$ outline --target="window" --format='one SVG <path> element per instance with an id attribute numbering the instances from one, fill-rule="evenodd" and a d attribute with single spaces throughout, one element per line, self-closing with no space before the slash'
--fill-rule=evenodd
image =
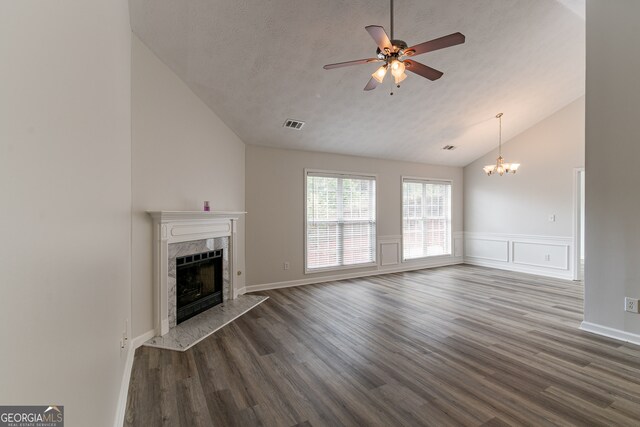
<path id="1" fill-rule="evenodd" d="M 376 257 L 376 177 L 356 175 L 306 171 L 306 272 L 375 263 Z"/>
<path id="2" fill-rule="evenodd" d="M 451 254 L 451 182 L 445 181 L 437 181 L 403 178 L 403 256 L 404 260 Z"/>

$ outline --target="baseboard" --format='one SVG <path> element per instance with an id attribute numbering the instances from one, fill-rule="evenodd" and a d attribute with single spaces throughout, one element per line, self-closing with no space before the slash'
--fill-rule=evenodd
<path id="1" fill-rule="evenodd" d="M 122 427 L 124 424 L 125 415 L 128 396 L 128 392 L 131 376 L 134 358 L 136 349 L 149 339 L 155 336 L 155 330 L 151 330 L 131 340 L 127 354 L 124 371 L 122 379 L 116 414 L 114 425 L 114 427 Z"/>
<path id="2" fill-rule="evenodd" d="M 132 348 L 136 349 L 141 346 L 147 341 L 155 336 L 156 336 L 156 331 L 152 329 L 140 335 L 133 339 L 132 344 Z"/>
<path id="3" fill-rule="evenodd" d="M 464 262 L 466 264 L 516 272 L 536 275 L 567 280 L 573 280 L 573 273 L 570 271 L 559 270 L 559 271 L 547 269 L 523 266 L 515 264 L 497 261 L 481 260 L 469 257 L 465 257 Z"/>
<path id="4" fill-rule="evenodd" d="M 640 335 L 612 328 L 589 322 L 583 321 L 580 326 L 580 329 L 595 334 L 604 336 L 633 344 L 640 345 Z"/>
<path id="5" fill-rule="evenodd" d="M 399 267 L 389 268 L 378 268 L 377 270 L 361 272 L 356 272 L 333 275 L 312 277 L 297 280 L 278 282 L 247 286 L 244 288 L 245 293 L 284 288 L 335 281 L 381 275 L 385 274 L 420 270 L 430 268 L 460 264 L 464 263 L 462 257 L 447 257 L 446 260 L 441 260 L 425 263 L 416 264 L 414 263 L 407 263 Z"/>

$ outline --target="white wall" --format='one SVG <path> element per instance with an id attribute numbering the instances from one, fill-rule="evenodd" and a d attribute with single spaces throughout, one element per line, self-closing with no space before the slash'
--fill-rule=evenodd
<path id="1" fill-rule="evenodd" d="M 245 202 L 244 184 L 245 176 L 245 147 L 243 142 L 165 65 L 134 35 L 132 47 L 132 84 L 133 240 L 132 309 L 134 337 L 153 330 L 152 233 L 152 221 L 145 211 L 152 210 L 201 210 L 204 200 L 210 201 L 212 210 L 243 211 Z M 239 222 L 239 261 L 238 270 L 244 272 L 244 221 Z M 243 287 L 244 274 L 239 278 L 239 287 Z"/>
<path id="2" fill-rule="evenodd" d="M 574 168 L 584 167 L 584 124 L 585 98 L 582 97 L 509 141 L 503 145 L 503 157 L 509 162 L 522 163 L 517 175 L 487 177 L 482 170 L 483 166 L 496 163 L 497 148 L 483 157 L 466 166 L 464 170 L 465 202 L 464 216 L 466 247 L 465 260 L 478 264 L 567 278 L 573 277 L 572 264 L 573 226 Z M 509 117 L 507 113 L 503 118 L 503 127 L 508 127 Z M 555 222 L 549 222 L 549 215 L 555 215 Z M 496 132 L 496 146 L 498 122 L 495 118 Z"/>
<path id="3" fill-rule="evenodd" d="M 638 20 L 640 13 L 640 3 L 636 0 L 621 0 L 610 2 L 588 0 L 587 5 L 587 53 L 586 160 L 588 172 L 586 176 L 586 255 L 585 288 L 585 327 L 640 343 L 640 315 L 623 312 L 625 296 L 640 298 L 640 199 L 639 195 L 640 171 L 637 164 L 640 157 L 640 86 L 638 82 L 640 67 Z"/>
<path id="4" fill-rule="evenodd" d="M 377 193 L 378 201 L 377 230 L 378 240 L 397 241 L 401 235 L 401 176 L 453 179 L 452 214 L 452 229 L 454 234 L 462 232 L 462 168 L 429 165 L 369 158 L 251 146 L 247 146 L 246 153 L 247 257 L 247 284 L 250 290 L 257 289 L 255 285 L 277 284 L 278 286 L 313 282 L 323 278 L 344 274 L 367 274 L 372 272 L 404 268 L 438 262 L 460 262 L 461 258 L 445 257 L 424 262 L 415 262 L 383 267 L 304 275 L 304 169 L 308 168 L 377 174 Z M 290 270 L 283 270 L 284 261 L 290 262 Z M 458 245 L 458 252 L 462 250 L 460 241 Z"/>
<path id="5" fill-rule="evenodd" d="M 131 39 L 127 1 L 64 0 L 52 1 L 24 0 L 0 2 L 0 232 L 4 243 L 0 247 L 0 343 L 0 404 L 64 404 L 67 426 L 112 426 L 128 351 L 121 352 L 119 342 L 130 312 L 130 210 L 131 204 L 130 147 L 130 45 Z"/>

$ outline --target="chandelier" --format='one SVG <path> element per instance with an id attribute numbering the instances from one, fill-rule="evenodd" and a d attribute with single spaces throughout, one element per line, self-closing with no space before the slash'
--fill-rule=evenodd
<path id="1" fill-rule="evenodd" d="M 499 155 L 495 165 L 488 165 L 483 168 L 484 172 L 489 176 L 497 173 L 501 176 L 506 173 L 508 174 L 511 173 L 515 174 L 520 165 L 519 163 L 505 163 L 501 153 L 502 126 L 502 119 L 503 113 L 500 113 L 495 116 L 499 119 Z"/>

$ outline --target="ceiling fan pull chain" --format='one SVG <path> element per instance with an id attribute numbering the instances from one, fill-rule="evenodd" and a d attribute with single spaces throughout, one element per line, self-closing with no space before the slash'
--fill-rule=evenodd
<path id="1" fill-rule="evenodd" d="M 393 82 L 392 85 L 392 89 L 390 93 L 390 96 L 394 95 L 393 88 Z"/>

